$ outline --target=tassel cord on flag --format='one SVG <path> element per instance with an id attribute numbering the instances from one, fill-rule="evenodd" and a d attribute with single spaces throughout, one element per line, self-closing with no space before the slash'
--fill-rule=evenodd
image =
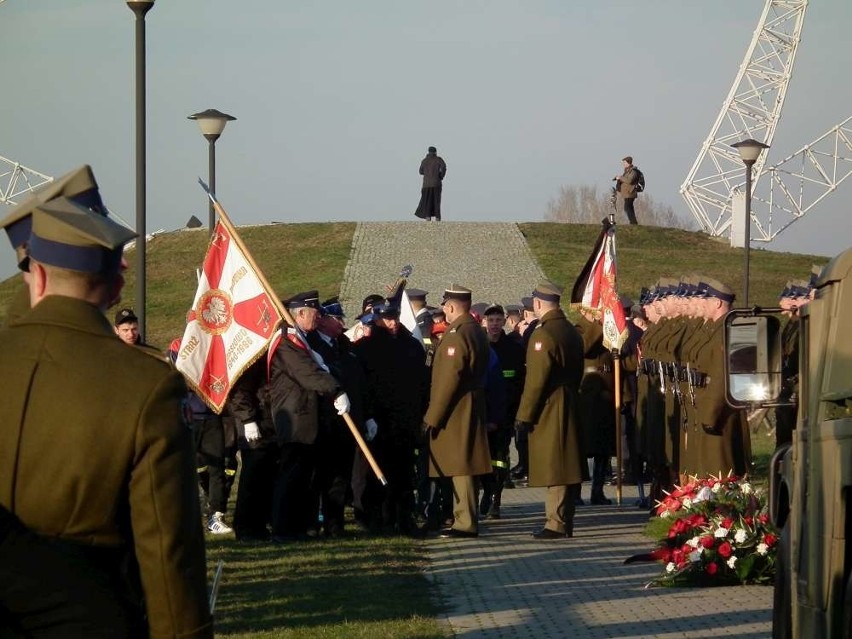
<path id="1" fill-rule="evenodd" d="M 201 180 L 199 181 L 207 192 L 213 204 L 220 221 L 229 232 L 233 240 L 246 256 L 247 260 L 254 270 L 265 288 L 270 291 L 274 290 L 270 285 L 241 240 L 224 210 L 215 197 L 209 191 Z M 388 484 L 387 479 L 370 451 L 358 428 L 349 413 L 342 414 L 344 420 L 377 478 L 384 487 Z M 280 313 L 291 326 L 297 326 L 292 316 L 276 295 L 271 295 L 272 301 Z"/>

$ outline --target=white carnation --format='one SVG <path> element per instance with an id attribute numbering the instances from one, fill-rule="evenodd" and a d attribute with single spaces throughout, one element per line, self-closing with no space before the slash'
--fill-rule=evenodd
<path id="1" fill-rule="evenodd" d="M 683 507 L 685 508 L 689 508 L 691 507 L 693 502 L 692 501 L 689 497 L 685 497 L 682 501 Z"/>
<path id="2" fill-rule="evenodd" d="M 699 491 L 695 497 L 692 503 L 698 503 L 709 500 L 712 496 L 712 490 L 706 486 L 703 486 Z"/>
<path id="3" fill-rule="evenodd" d="M 674 562 L 670 562 L 666 565 L 665 569 L 667 573 L 672 573 L 676 570 L 676 566 Z"/>
<path id="4" fill-rule="evenodd" d="M 701 548 L 697 548 L 697 549 L 690 553 L 689 554 L 689 560 L 694 563 L 700 561 L 700 559 L 703 549 Z"/>
<path id="5" fill-rule="evenodd" d="M 735 555 L 731 555 L 733 556 L 729 557 L 726 563 L 730 569 L 734 569 L 737 561 L 737 557 Z"/>
<path id="6" fill-rule="evenodd" d="M 740 485 L 741 491 L 745 494 L 749 494 L 753 492 L 753 489 L 750 483 L 746 482 L 745 482 Z"/>
<path id="7" fill-rule="evenodd" d="M 668 510 L 664 510 L 659 516 L 662 518 L 667 518 L 671 516 L 671 514 Z"/>
<path id="8" fill-rule="evenodd" d="M 692 548 L 696 548 L 700 545 L 700 540 L 699 536 L 694 536 L 694 537 L 686 541 L 686 544 L 692 547 Z"/>
<path id="9" fill-rule="evenodd" d="M 713 485 L 711 489 L 713 493 L 718 493 L 721 489 L 721 484 L 719 483 L 717 483 Z"/>
<path id="10" fill-rule="evenodd" d="M 729 530 L 723 527 L 720 527 L 716 529 L 714 533 L 714 537 L 719 538 L 725 538 L 728 534 Z"/>
<path id="11" fill-rule="evenodd" d="M 762 542 L 758 544 L 757 549 L 757 553 L 762 556 L 767 554 L 768 550 L 768 546 L 764 543 Z"/>
<path id="12" fill-rule="evenodd" d="M 739 528 L 736 532 L 734 538 L 736 542 L 741 544 L 746 541 L 747 533 L 745 529 Z"/>

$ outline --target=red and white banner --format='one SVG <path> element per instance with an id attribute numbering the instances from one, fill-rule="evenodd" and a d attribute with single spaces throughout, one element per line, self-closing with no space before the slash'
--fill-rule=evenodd
<path id="1" fill-rule="evenodd" d="M 220 220 L 215 227 L 204 262 L 192 308 L 187 315 L 187 324 L 175 364 L 194 391 L 217 413 L 221 412 L 233 384 L 246 369 L 266 351 L 271 338 L 282 321 L 282 317 L 274 300 L 274 295 L 264 284 L 263 278 L 256 272 L 253 261 L 230 224 L 224 223 L 220 214 Z"/>
<path id="2" fill-rule="evenodd" d="M 606 218 L 603 222 L 603 228 L 590 257 L 583 269 L 573 289 L 571 299 L 572 304 L 602 319 L 603 333 L 603 345 L 610 350 L 620 350 L 628 336 L 627 321 L 619 298 L 617 284 L 617 260 L 615 234 L 615 224 Z"/>

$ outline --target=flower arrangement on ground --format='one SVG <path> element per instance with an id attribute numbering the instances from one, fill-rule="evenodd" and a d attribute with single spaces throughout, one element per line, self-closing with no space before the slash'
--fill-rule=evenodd
<path id="1" fill-rule="evenodd" d="M 742 584 L 771 584 L 774 578 L 778 533 L 769 521 L 766 495 L 743 478 L 730 475 L 726 477 L 691 478 L 684 486 L 676 486 L 656 507 L 657 516 L 670 522 L 666 535 L 661 541 L 658 548 L 650 553 L 650 558 L 663 562 L 664 574 L 647 585 L 695 585 L 700 586 Z"/>

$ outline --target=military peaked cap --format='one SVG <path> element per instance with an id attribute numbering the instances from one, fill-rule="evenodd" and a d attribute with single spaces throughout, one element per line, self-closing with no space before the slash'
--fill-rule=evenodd
<path id="1" fill-rule="evenodd" d="M 442 305 L 446 303 L 450 300 L 456 300 L 464 302 L 470 302 L 472 298 L 472 291 L 465 287 L 453 283 L 449 288 L 444 291 L 442 302 Z"/>
<path id="2" fill-rule="evenodd" d="M 704 297 L 713 297 L 730 303 L 734 301 L 735 297 L 732 289 L 728 286 L 713 278 L 707 278 L 699 284 L 700 294 Z"/>
<path id="3" fill-rule="evenodd" d="M 428 291 L 423 290 L 415 288 L 410 288 L 405 290 L 410 300 L 421 301 L 425 301 L 426 296 L 428 295 Z"/>
<path id="4" fill-rule="evenodd" d="M 294 295 L 286 301 L 286 306 L 291 309 L 304 308 L 304 307 L 320 309 L 318 291 L 316 290 L 311 290 Z"/>
<path id="5" fill-rule="evenodd" d="M 471 312 L 475 313 L 481 317 L 484 313 L 484 312 L 489 305 L 487 302 L 477 302 L 471 306 Z"/>
<path id="6" fill-rule="evenodd" d="M 530 311 L 534 311 L 533 304 L 533 297 L 524 297 L 520 299 L 523 310 Z"/>
<path id="7" fill-rule="evenodd" d="M 331 316 L 340 318 L 345 317 L 342 305 L 340 304 L 338 295 L 328 299 L 321 304 L 320 309 L 322 315 Z"/>
<path id="8" fill-rule="evenodd" d="M 507 316 L 512 315 L 516 315 L 520 316 L 520 315 L 524 307 L 517 305 L 506 305 L 505 310 Z"/>
<path id="9" fill-rule="evenodd" d="M 98 186 L 90 165 L 84 165 L 37 189 L 28 199 L 11 209 L 7 216 L 0 223 L 0 227 L 5 229 L 14 248 L 24 245 L 29 239 L 32 227 L 31 215 L 38 206 L 55 198 L 64 197 L 85 208 L 106 216 L 107 211 L 100 197 Z"/>
<path id="10" fill-rule="evenodd" d="M 61 197 L 39 205 L 32 213 L 33 228 L 29 243 L 29 255 L 35 260 L 44 264 L 82 272 L 108 274 L 118 272 L 125 243 L 138 236 L 134 231 L 75 203 L 67 198 Z"/>
<path id="11" fill-rule="evenodd" d="M 536 286 L 532 293 L 533 297 L 546 301 L 553 302 L 559 302 L 564 289 L 549 280 L 541 280 Z"/>
<path id="12" fill-rule="evenodd" d="M 362 313 L 366 312 L 370 308 L 376 304 L 380 303 L 384 301 L 384 296 L 377 294 L 370 294 L 363 299 L 362 306 Z"/>

